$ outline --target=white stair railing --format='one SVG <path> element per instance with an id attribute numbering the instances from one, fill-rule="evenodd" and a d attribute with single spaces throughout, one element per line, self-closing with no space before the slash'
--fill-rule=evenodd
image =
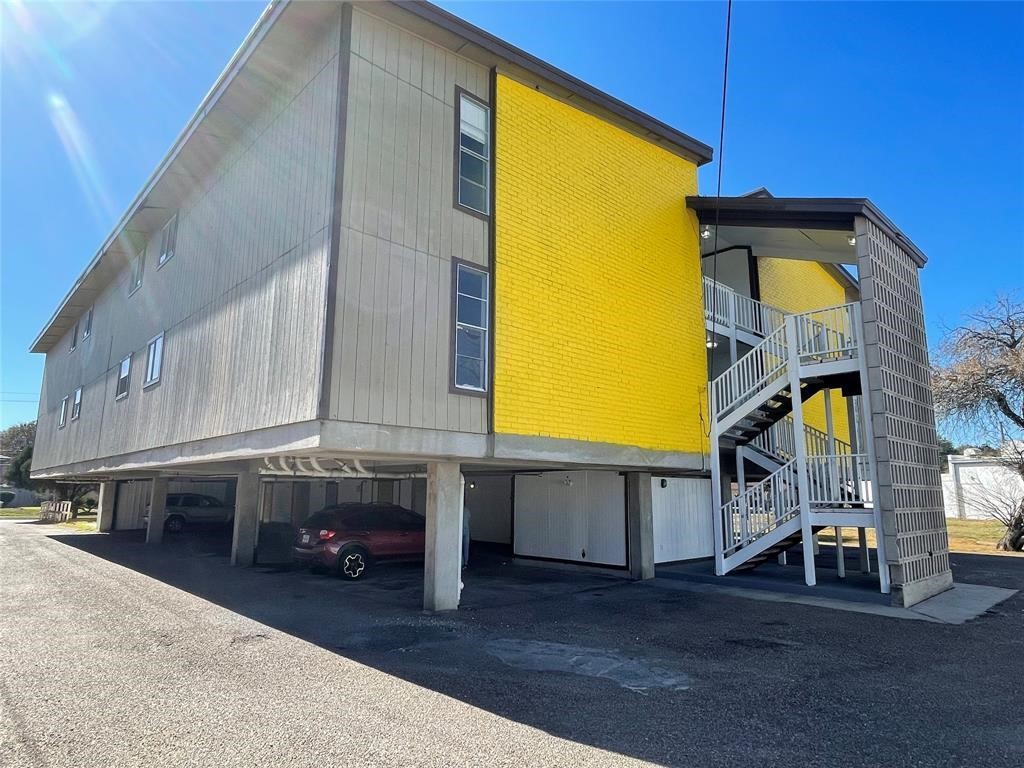
<path id="1" fill-rule="evenodd" d="M 786 416 L 755 437 L 751 443 L 765 453 L 779 458 L 781 463 L 794 459 L 796 454 L 794 439 L 794 424 L 791 416 Z M 808 456 L 826 455 L 832 452 L 827 432 L 821 430 L 809 425 L 805 425 L 805 443 Z M 854 453 L 851 444 L 839 438 L 833 438 L 836 453 L 842 455 Z"/>
<path id="2" fill-rule="evenodd" d="M 859 305 L 853 303 L 793 315 L 796 326 L 796 337 L 794 341 L 802 364 L 850 359 L 856 357 L 858 349 L 857 328 L 859 324 Z"/>
<path id="3" fill-rule="evenodd" d="M 787 330 L 784 324 L 774 331 L 713 381 L 710 387 L 712 414 L 718 419 L 728 414 L 738 406 L 773 383 L 785 377 L 787 366 Z"/>
<path id="4" fill-rule="evenodd" d="M 799 501 L 796 484 L 794 480 L 796 473 L 795 462 L 791 461 L 761 481 L 722 505 L 720 511 L 723 538 L 722 545 L 726 557 L 758 540 L 799 514 Z"/>
<path id="5" fill-rule="evenodd" d="M 793 425 L 803 423 L 801 389 L 804 379 L 851 373 L 848 361 L 856 361 L 854 368 L 864 369 L 859 348 L 860 304 L 848 304 L 781 317 L 781 324 L 709 384 L 709 393 L 712 422 L 712 472 L 721 472 L 721 437 L 760 431 L 750 444 L 779 462 L 778 468 L 758 483 L 745 488 L 735 497 L 724 501 L 718 485 L 712 487 L 715 501 L 716 573 L 723 574 L 799 528 L 805 543 L 805 581 L 814 585 L 813 557 L 807 547 L 811 537 L 812 511 L 862 511 L 871 504 L 873 470 L 867 454 L 855 454 L 850 444 L 806 424 L 797 436 Z M 725 311 L 713 311 L 713 318 L 737 327 L 740 302 L 728 289 L 705 282 L 705 296 L 724 303 Z M 765 405 L 787 388 L 792 392 L 794 417 L 774 420 Z M 776 324 L 775 319 L 765 321 L 763 314 L 749 315 L 739 322 Z M 762 466 L 771 465 L 758 458 Z"/>
<path id="6" fill-rule="evenodd" d="M 735 294 L 728 286 L 704 276 L 703 282 L 704 313 L 707 322 L 712 322 L 725 328 L 731 327 L 731 309 L 733 302 L 731 296 Z"/>
<path id="7" fill-rule="evenodd" d="M 706 321 L 722 327 L 723 331 L 733 328 L 758 336 L 765 336 L 783 325 L 786 313 L 780 309 L 739 293 L 723 284 L 705 276 L 703 280 L 704 289 L 704 304 Z"/>
<path id="8" fill-rule="evenodd" d="M 807 460 L 810 483 L 809 500 L 811 507 L 841 508 L 845 505 L 854 505 L 859 509 L 871 504 L 873 500 L 870 483 L 865 480 L 870 477 L 867 454 L 848 454 L 808 456 Z"/>

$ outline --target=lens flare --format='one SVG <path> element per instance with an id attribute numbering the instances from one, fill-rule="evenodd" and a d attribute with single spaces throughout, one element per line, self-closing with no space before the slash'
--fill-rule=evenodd
<path id="1" fill-rule="evenodd" d="M 82 129 L 74 110 L 63 95 L 57 92 L 50 92 L 47 97 L 47 104 L 51 122 L 59 138 L 79 184 L 97 221 L 106 224 L 116 216 L 117 212 L 107 185 L 99 170 L 91 143 Z"/>

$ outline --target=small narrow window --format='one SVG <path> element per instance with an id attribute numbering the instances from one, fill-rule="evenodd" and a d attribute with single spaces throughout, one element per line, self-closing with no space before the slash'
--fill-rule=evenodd
<path id="1" fill-rule="evenodd" d="M 456 267 L 455 306 L 454 372 L 455 388 L 481 392 L 485 392 L 487 388 L 488 330 L 489 310 L 489 275 L 481 270 L 458 262 Z"/>
<path id="2" fill-rule="evenodd" d="M 458 94 L 458 174 L 456 194 L 456 201 L 458 205 L 485 215 L 489 214 L 490 160 L 490 111 L 488 107 L 460 90 Z"/>
<path id="3" fill-rule="evenodd" d="M 129 290 L 129 296 L 142 286 L 146 250 L 144 247 L 135 257 L 131 263 Z"/>
<path id="4" fill-rule="evenodd" d="M 147 349 L 146 372 L 143 386 L 147 387 L 158 382 L 160 379 L 162 364 L 162 354 L 164 338 L 164 334 L 163 333 L 153 338 L 148 344 Z"/>
<path id="5" fill-rule="evenodd" d="M 81 412 L 82 396 L 82 388 L 79 387 L 74 390 L 70 418 L 73 421 L 79 418 Z"/>
<path id="6" fill-rule="evenodd" d="M 160 251 L 158 259 L 158 267 L 161 266 L 173 257 L 175 251 L 178 216 L 176 212 L 165 225 L 161 231 L 160 246 Z"/>
<path id="7" fill-rule="evenodd" d="M 77 348 L 79 332 L 79 322 L 76 322 L 71 337 L 69 351 L 72 352 Z"/>
<path id="8" fill-rule="evenodd" d="M 128 355 L 120 363 L 115 396 L 115 400 L 119 400 L 128 396 L 129 390 L 129 384 L 132 356 Z"/>
<path id="9" fill-rule="evenodd" d="M 67 420 L 69 397 L 65 396 L 62 400 L 60 410 L 58 424 L 58 428 L 62 428 L 66 426 Z"/>
<path id="10" fill-rule="evenodd" d="M 90 307 L 85 316 L 84 326 L 81 337 L 83 341 L 87 339 L 91 336 L 93 319 L 94 307 Z"/>

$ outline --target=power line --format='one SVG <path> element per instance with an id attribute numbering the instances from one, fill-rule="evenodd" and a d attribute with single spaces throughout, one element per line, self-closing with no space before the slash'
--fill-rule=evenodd
<path id="1" fill-rule="evenodd" d="M 712 256 L 712 280 L 713 284 L 711 330 L 711 334 L 706 345 L 712 350 L 716 344 L 715 340 L 717 321 L 717 304 L 718 292 L 717 278 L 718 242 L 722 176 L 724 161 L 724 137 L 726 117 L 727 89 L 731 28 L 732 0 L 728 0 L 727 10 L 721 107 L 718 155 L 717 182 L 715 205 L 715 227 Z M 709 424 L 708 435 L 709 438 L 712 431 Z"/>

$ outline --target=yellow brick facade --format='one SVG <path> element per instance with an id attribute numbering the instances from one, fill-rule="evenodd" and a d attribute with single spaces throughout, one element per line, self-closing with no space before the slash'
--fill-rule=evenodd
<path id="1" fill-rule="evenodd" d="M 839 305 L 847 302 L 846 286 L 822 265 L 816 262 L 804 260 L 758 257 L 757 264 L 761 301 L 790 312 L 795 313 Z M 833 422 L 837 438 L 850 442 L 850 433 L 847 403 L 837 390 L 832 395 Z M 818 393 L 804 404 L 805 423 L 825 432 L 827 426 L 823 393 Z"/>
<path id="2" fill-rule="evenodd" d="M 496 93 L 495 300 L 494 428 L 496 433 L 572 439 L 693 453 L 707 451 L 702 418 L 706 411 L 706 367 L 697 220 L 685 207 L 685 196 L 697 193 L 695 164 L 607 122 L 499 74 Z"/>

